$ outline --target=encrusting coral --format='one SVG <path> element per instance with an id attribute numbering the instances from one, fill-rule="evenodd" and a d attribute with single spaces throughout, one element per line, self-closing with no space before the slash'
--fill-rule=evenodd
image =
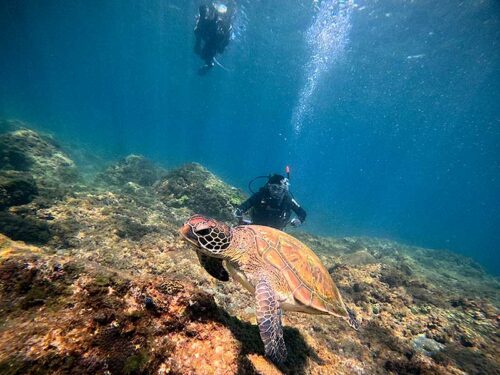
<path id="1" fill-rule="evenodd" d="M 71 176 L 78 176 L 77 166 L 56 145 L 32 130 L 9 128 L 1 140 L 27 138 L 13 143 L 20 146 L 29 142 L 39 151 L 42 144 L 51 146 L 35 153 L 40 161 L 35 161 L 32 151 L 18 146 L 16 157 L 30 163 L 10 164 L 7 169 L 30 173 L 43 193 L 4 209 L 10 217 L 44 224 L 46 237 L 38 247 L 9 239 L 5 234 L 5 225 L 0 228 L 0 286 L 0 374 L 44 373 L 51 374 L 99 373 L 106 374 L 403 374 L 497 374 L 499 367 L 499 280 L 486 274 L 471 260 L 450 252 L 429 250 L 375 238 L 330 238 L 297 232 L 293 233 L 316 252 L 339 288 L 347 304 L 363 322 L 358 333 L 338 319 L 287 312 L 283 317 L 284 335 L 289 355 L 286 363 L 278 369 L 266 359 L 256 323 L 253 297 L 234 282 L 219 282 L 209 276 L 200 266 L 194 253 L 178 236 L 179 225 L 193 212 L 208 214 L 226 220 L 231 220 L 231 207 L 244 199 L 244 194 L 228 185 L 199 164 L 190 164 L 164 174 L 149 174 L 147 183 L 132 173 L 134 164 L 150 163 L 133 155 L 106 169 L 113 177 L 66 184 L 64 190 L 50 190 L 51 179 L 68 181 L 54 168 L 48 167 L 45 174 L 42 165 L 65 167 Z M 42 234 L 41 230 L 24 239 L 32 243 Z M 38 167 L 25 167 L 38 163 Z"/>

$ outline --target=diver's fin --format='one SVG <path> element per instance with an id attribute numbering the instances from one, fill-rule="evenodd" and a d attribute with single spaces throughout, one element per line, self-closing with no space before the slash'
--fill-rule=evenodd
<path id="1" fill-rule="evenodd" d="M 224 70 L 228 72 L 230 72 L 230 70 L 224 66 L 214 57 L 213 60 L 216 64 Z"/>

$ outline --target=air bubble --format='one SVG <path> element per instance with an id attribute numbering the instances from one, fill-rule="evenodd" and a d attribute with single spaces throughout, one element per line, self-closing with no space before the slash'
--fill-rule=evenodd
<path id="1" fill-rule="evenodd" d="M 296 135 L 300 134 L 304 120 L 312 115 L 311 104 L 312 97 L 316 90 L 320 80 L 326 72 L 330 70 L 333 64 L 341 58 L 348 42 L 348 35 L 351 28 L 350 17 L 351 19 L 352 2 L 343 0 L 323 0 L 318 7 L 318 12 L 312 25 L 308 30 L 306 34 L 306 42 L 310 51 L 310 58 L 305 67 L 305 83 L 300 92 L 298 101 L 293 111 L 291 121 Z"/>

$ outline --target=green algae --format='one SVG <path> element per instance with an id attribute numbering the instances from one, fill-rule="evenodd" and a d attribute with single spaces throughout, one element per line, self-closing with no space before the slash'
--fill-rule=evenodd
<path id="1" fill-rule="evenodd" d="M 144 349 L 138 353 L 127 358 L 123 368 L 123 373 L 127 375 L 137 374 L 142 372 L 146 366 L 150 359 L 146 351 Z"/>

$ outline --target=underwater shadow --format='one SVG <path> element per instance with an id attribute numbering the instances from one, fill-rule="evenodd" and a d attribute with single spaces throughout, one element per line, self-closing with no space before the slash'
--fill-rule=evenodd
<path id="1" fill-rule="evenodd" d="M 260 337 L 258 326 L 241 320 L 234 316 L 232 316 L 225 310 L 213 302 L 211 314 L 209 313 L 206 304 L 203 313 L 203 318 L 221 323 L 229 329 L 237 340 L 241 343 L 241 347 L 238 360 L 238 374 L 244 374 L 254 373 L 253 368 L 247 356 L 251 354 L 257 354 L 265 357 L 264 346 Z M 287 360 L 283 365 L 277 366 L 281 371 L 287 374 L 301 374 L 305 372 L 305 368 L 308 357 L 320 364 L 323 362 L 312 348 L 308 346 L 304 338 L 298 329 L 285 326 L 283 330 L 285 343 L 287 348 L 288 354 Z M 193 304 L 191 314 L 199 315 L 197 304 Z"/>
<path id="2" fill-rule="evenodd" d="M 239 363 L 239 373 L 244 374 L 248 366 L 247 354 L 257 354 L 265 356 L 264 346 L 261 339 L 258 326 L 241 320 L 228 314 L 225 310 L 220 309 L 223 324 L 230 329 L 237 340 L 241 343 L 241 347 Z M 320 364 L 322 361 L 311 347 L 307 345 L 302 335 L 298 329 L 284 326 L 283 330 L 284 338 L 288 353 L 287 360 L 283 365 L 277 366 L 283 372 L 289 374 L 304 374 L 308 356 Z"/>
<path id="3" fill-rule="evenodd" d="M 46 222 L 31 216 L 27 216 L 25 217 L 14 214 L 8 211 L 0 211 L 0 232 L 4 234 L 13 240 L 22 241 L 32 244 L 40 245 L 44 245 L 51 239 L 52 235 Z"/>

